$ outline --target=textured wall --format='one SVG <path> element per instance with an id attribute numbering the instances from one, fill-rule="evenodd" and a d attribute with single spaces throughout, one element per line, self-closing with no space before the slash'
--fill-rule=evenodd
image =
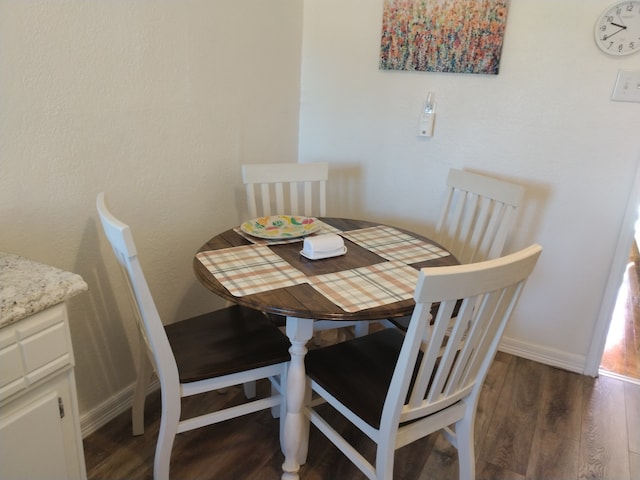
<path id="1" fill-rule="evenodd" d="M 0 0 L 0 249 L 81 274 L 89 285 L 89 291 L 71 300 L 71 327 L 76 357 L 80 410 L 85 414 L 129 385 L 134 376 L 132 365 L 136 338 L 120 272 L 96 220 L 95 195 L 104 190 L 115 214 L 132 227 L 147 277 L 161 314 L 167 322 L 193 315 L 220 303 L 197 282 L 190 267 L 194 251 L 212 234 L 240 222 L 244 202 L 239 167 L 244 162 L 297 161 L 297 143 L 302 5 L 296 0 L 161 1 L 121 0 L 112 1 Z"/>
<path id="2" fill-rule="evenodd" d="M 611 2 L 607 0 L 511 1 L 500 70 L 498 76 L 384 71 L 378 70 L 382 1 L 306 0 L 304 9 L 302 105 L 300 119 L 300 161 L 329 160 L 334 176 L 329 208 L 336 213 L 376 219 L 431 232 L 440 208 L 448 168 L 467 168 L 521 183 L 527 188 L 524 208 L 510 250 L 538 241 L 545 249 L 507 335 L 513 346 L 578 369 L 587 353 L 640 153 L 640 104 L 612 102 L 609 98 L 619 69 L 640 70 L 639 54 L 624 58 L 608 57 L 596 47 L 593 34 L 596 18 Z M 420 111 L 428 91 L 434 91 L 437 108 L 434 138 L 416 137 Z"/>

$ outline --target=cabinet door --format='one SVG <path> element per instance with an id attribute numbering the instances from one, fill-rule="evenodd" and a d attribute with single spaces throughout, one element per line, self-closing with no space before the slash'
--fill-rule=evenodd
<path id="1" fill-rule="evenodd" d="M 51 391 L 31 402 L 24 404 L 10 412 L 0 414 L 0 477 L 10 479 L 38 480 L 69 479 L 70 475 L 65 457 L 64 437 L 58 398 L 58 393 Z"/>

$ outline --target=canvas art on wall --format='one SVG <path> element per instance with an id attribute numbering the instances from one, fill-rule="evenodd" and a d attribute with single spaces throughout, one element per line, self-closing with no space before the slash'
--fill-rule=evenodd
<path id="1" fill-rule="evenodd" d="M 508 8 L 508 0 L 384 0 L 380 58 L 380 69 L 439 72 L 490 74 L 498 74 Z"/>

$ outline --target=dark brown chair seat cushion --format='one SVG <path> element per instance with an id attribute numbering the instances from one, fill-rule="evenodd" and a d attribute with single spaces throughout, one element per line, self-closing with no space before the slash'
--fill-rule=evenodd
<path id="1" fill-rule="evenodd" d="M 290 357 L 288 351 L 290 344 L 288 339 L 262 312 L 236 305 L 168 325 L 165 328 L 178 368 L 181 384 L 229 374 L 288 361 Z"/>
<path id="2" fill-rule="evenodd" d="M 306 362 L 307 375 L 338 399 L 348 408 L 371 426 L 379 429 L 384 404 L 389 388 L 405 335 L 401 331 L 390 328 L 361 337 L 309 352 L 305 358 Z M 419 350 L 407 395 L 407 401 L 417 378 L 418 368 L 424 354 Z M 438 357 L 425 393 L 428 394 L 436 371 L 440 362 Z"/>
<path id="3" fill-rule="evenodd" d="M 362 419 L 375 428 L 379 428 L 380 420 L 384 403 L 405 335 L 396 329 L 385 329 L 368 335 L 308 352 L 305 358 L 307 375 L 339 399 L 346 406 Z"/>

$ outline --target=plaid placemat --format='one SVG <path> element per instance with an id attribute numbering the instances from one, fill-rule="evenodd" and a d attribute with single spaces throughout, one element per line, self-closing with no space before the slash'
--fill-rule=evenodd
<path id="1" fill-rule="evenodd" d="M 242 296 L 299 284 L 307 282 L 307 277 L 265 246 L 249 245 L 196 253 L 196 257 L 233 296 Z"/>
<path id="2" fill-rule="evenodd" d="M 340 272 L 309 277 L 309 283 L 319 292 L 347 312 L 355 312 L 412 298 L 419 275 L 419 271 L 401 262 L 390 261 Z"/>
<path id="3" fill-rule="evenodd" d="M 298 242 L 302 242 L 305 237 L 289 238 L 288 239 L 274 240 L 262 239 L 248 234 L 241 230 L 239 227 L 232 229 L 239 235 L 256 245 L 273 245 L 293 243 Z M 321 227 L 319 230 L 310 236 L 331 233 L 340 233 L 342 231 L 322 221 L 318 221 Z"/>
<path id="4" fill-rule="evenodd" d="M 388 226 L 376 226 L 357 230 L 353 230 L 341 233 L 342 236 L 350 240 L 390 261 L 399 261 L 407 264 L 411 264 L 442 257 L 450 255 L 450 253 L 437 246 Z"/>

